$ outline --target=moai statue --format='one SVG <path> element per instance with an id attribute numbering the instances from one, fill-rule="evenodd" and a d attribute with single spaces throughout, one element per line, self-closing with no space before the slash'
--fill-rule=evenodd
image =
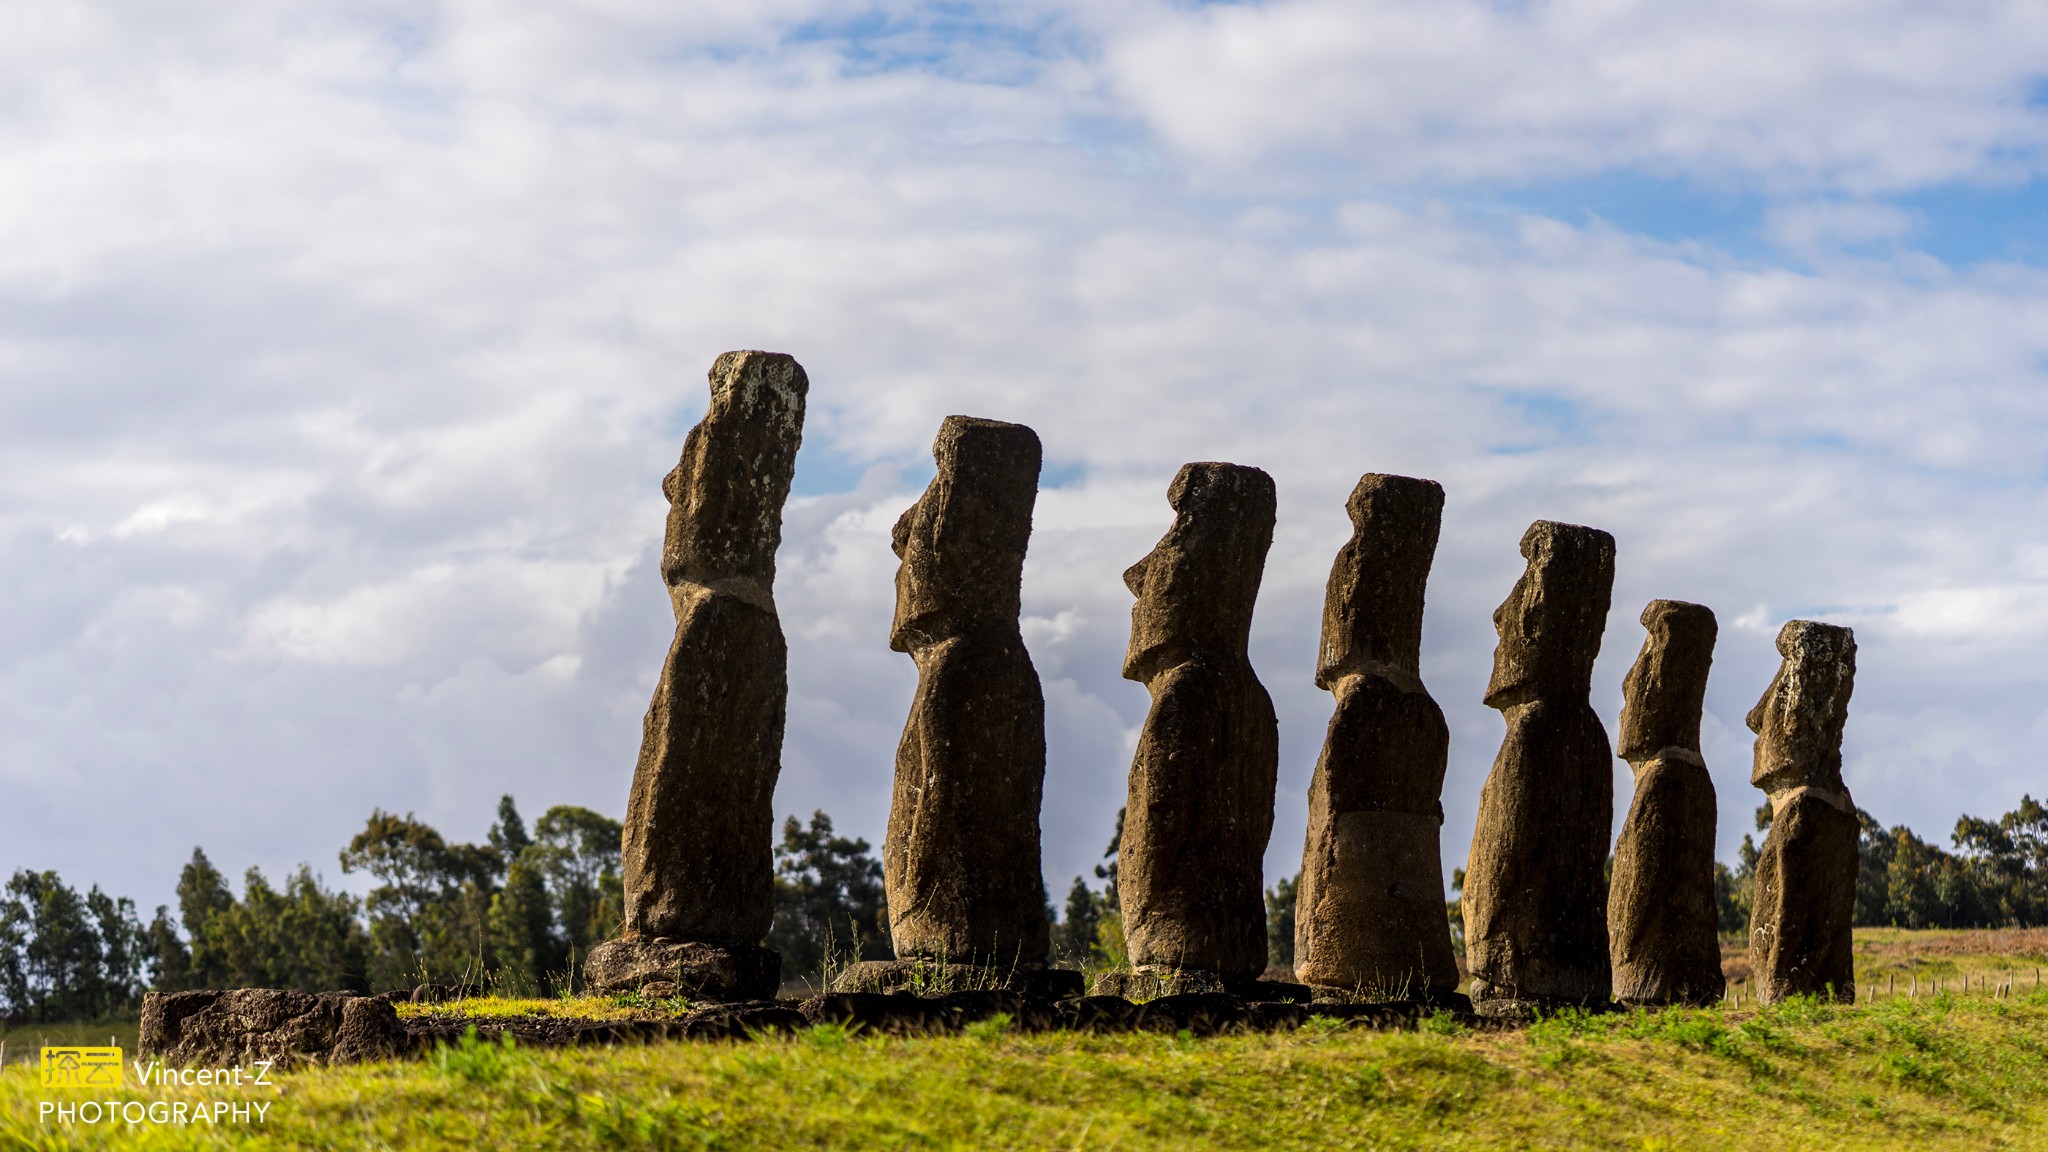
<path id="1" fill-rule="evenodd" d="M 1635 775 L 1634 797 L 1616 846 L 1608 904 L 1608 920 L 1615 1000 L 1631 1005 L 1713 1004 L 1725 993 L 1717 933 L 1718 912 L 1713 881 L 1717 799 L 1700 751 L 1700 730 L 1705 690 L 1717 631 L 1715 616 L 1706 606 L 1658 599 L 1647 606 L 1640 620 L 1649 632 L 1640 654 L 1625 679 L 1618 756 L 1630 763 Z"/>
<path id="2" fill-rule="evenodd" d="M 1610 742 L 1589 700 L 1592 673 L 1610 603 L 1615 543 L 1605 531 L 1538 520 L 1520 542 L 1527 570 L 1493 616 L 1499 638 L 1485 704 L 1504 712 L 1507 733 L 1482 792 L 1462 902 L 1472 999 L 1480 1013 L 1515 1016 L 1539 1007 L 1607 1004 L 1611 990 L 1604 875 L 1614 802 Z"/>
<path id="3" fill-rule="evenodd" d="M 1011 988 L 1080 993 L 1080 973 L 1045 971 L 1050 936 L 1040 864 L 1040 806 L 1045 763 L 1044 708 L 1040 685 L 1019 630 L 1021 580 L 1041 462 L 1040 439 L 1023 425 L 953 415 L 945 420 L 932 449 L 938 470 L 922 497 L 895 523 L 892 546 L 900 559 L 891 647 L 913 656 L 920 679 L 896 758 L 895 781 L 883 860 L 895 960 L 850 965 L 833 985 L 840 991 L 884 991 L 899 988 Z"/>
<path id="4" fill-rule="evenodd" d="M 1444 492 L 1434 481 L 1370 473 L 1361 479 L 1346 504 L 1355 532 L 1337 554 L 1327 585 L 1316 685 L 1333 693 L 1337 703 L 1309 792 L 1309 822 L 1297 897 L 1295 968 L 1296 978 L 1324 995 L 1450 1003 L 1460 982 L 1444 906 L 1440 851 L 1441 795 L 1450 738 L 1444 716 L 1418 676 L 1425 588 L 1439 534 Z"/>
<path id="5" fill-rule="evenodd" d="M 1855 997 L 1852 926 L 1859 861 L 1860 819 L 1842 777 L 1842 739 L 1855 671 L 1855 641 L 1850 628 L 1794 619 L 1783 626 L 1775 643 L 1784 663 L 1746 721 L 1756 736 L 1751 784 L 1768 793 L 1774 816 L 1757 862 L 1750 937 L 1752 975 L 1759 1003 L 1807 993 L 1853 1003 Z"/>
<path id="6" fill-rule="evenodd" d="M 1152 552 L 1125 572 L 1125 583 L 1137 597 L 1123 676 L 1146 683 L 1152 700 L 1130 772 L 1126 813 L 1118 857 L 1122 921 L 1133 972 L 1104 974 L 1095 990 L 1140 999 L 1171 992 L 1244 988 L 1257 981 L 1267 957 L 1262 861 L 1273 823 L 1278 751 L 1276 714 L 1248 659 L 1248 643 L 1253 609 L 1275 523 L 1276 499 L 1272 478 L 1259 469 L 1224 463 L 1192 463 L 1182 467 L 1167 492 L 1176 520 Z"/>
<path id="7" fill-rule="evenodd" d="M 661 565 L 677 624 L 646 719 L 623 829 L 624 916 L 620 938 L 592 949 L 585 963 L 586 980 L 593 989 L 639 989 L 711 999 L 769 998 L 780 984 L 780 955 L 761 946 L 773 915 L 772 796 L 779 773 L 787 694 L 786 649 L 772 593 L 782 514 L 799 448 L 808 382 L 803 368 L 788 355 L 742 350 L 721 355 L 710 370 L 710 409 L 685 440 L 680 462 L 662 483 L 670 505 Z"/>

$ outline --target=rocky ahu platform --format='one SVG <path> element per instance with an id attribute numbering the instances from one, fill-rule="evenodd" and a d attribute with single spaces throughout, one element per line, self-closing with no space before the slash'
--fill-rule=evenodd
<path id="1" fill-rule="evenodd" d="M 1311 1004 L 1274 1000 L 1250 1000 L 1220 992 L 1179 993 L 1140 1003 L 1114 996 L 1051 997 L 994 989 L 939 994 L 835 992 L 800 1000 L 762 1000 L 670 1009 L 659 1004 L 599 1019 L 539 1011 L 526 1014 L 465 1011 L 463 1000 L 436 1003 L 431 1010 L 401 1017 L 397 1008 L 407 994 L 308 993 L 286 990 L 240 989 L 148 994 L 138 1043 L 142 1054 L 175 1065 L 221 1064 L 252 1056 L 285 1067 L 346 1064 L 420 1054 L 457 1042 L 473 1027 L 479 1040 L 493 1044 L 509 1033 L 518 1044 L 536 1047 L 600 1046 L 673 1040 L 746 1040 L 825 1024 L 890 1035 L 944 1035 L 1001 1015 L 1019 1031 L 1155 1032 L 1207 1034 L 1296 1028 L 1313 1016 L 1342 1020 L 1353 1026 L 1402 1030 L 1445 1010 L 1412 1004 Z M 1468 1012 L 1450 1011 L 1459 1024 L 1476 1029 L 1500 1026 Z"/>

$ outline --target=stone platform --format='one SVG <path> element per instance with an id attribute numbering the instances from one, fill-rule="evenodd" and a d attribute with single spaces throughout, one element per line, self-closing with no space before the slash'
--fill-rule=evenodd
<path id="1" fill-rule="evenodd" d="M 590 949 L 582 973 L 590 990 L 608 992 L 636 991 L 651 997 L 685 996 L 694 999 L 721 1001 L 751 1001 L 771 999 L 780 988 L 781 954 L 761 947 L 726 946 L 662 939 L 624 939 L 612 940 Z"/>
<path id="2" fill-rule="evenodd" d="M 178 1066 L 218 1065 L 263 1058 L 284 1067 L 346 1064 L 432 1053 L 438 1045 L 456 1045 L 471 1028 L 483 1043 L 497 1043 L 508 1034 L 523 1047 L 587 1047 L 689 1040 L 743 1041 L 818 1025 L 839 1025 L 874 1035 L 948 1035 L 1001 1014 L 1016 1031 L 1160 1032 L 1198 1035 L 1293 1029 L 1315 1015 L 1341 1020 L 1354 1027 L 1409 1030 L 1441 1010 L 1412 1005 L 1324 1004 L 1246 999 L 1226 993 L 1179 993 L 1140 1003 L 1113 996 L 1052 997 L 1005 990 L 967 990 L 925 997 L 908 993 L 833 992 L 803 1000 L 761 1000 L 706 1005 L 681 1014 L 620 1020 L 590 1020 L 548 1016 L 467 1016 L 455 1001 L 432 1014 L 400 1019 L 392 1004 L 405 993 L 364 996 L 342 992 L 315 994 L 287 990 L 243 989 L 147 994 L 143 1011 L 138 1055 Z M 1469 1029 L 1504 1027 L 1479 1015 L 1453 1012 L 1453 1019 Z"/>

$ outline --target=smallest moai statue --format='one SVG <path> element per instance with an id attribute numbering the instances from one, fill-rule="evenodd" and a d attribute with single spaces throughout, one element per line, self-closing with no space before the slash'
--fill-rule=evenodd
<path id="1" fill-rule="evenodd" d="M 1850 628 L 1796 619 L 1784 625 L 1775 642 L 1784 663 L 1746 722 L 1756 736 L 1752 784 L 1769 794 L 1773 820 L 1758 859 L 1750 935 L 1752 977 L 1759 1002 L 1768 1003 L 1793 995 L 1816 995 L 1852 1003 L 1855 995 L 1852 927 L 1859 863 L 1860 820 L 1842 776 L 1842 739 L 1855 672 L 1855 641 Z"/>
<path id="2" fill-rule="evenodd" d="M 1327 587 L 1316 683 L 1336 696 L 1336 705 L 1309 791 L 1309 818 L 1297 899 L 1295 978 L 1329 997 L 1470 1004 L 1455 993 L 1459 978 L 1445 908 L 1439 844 L 1449 736 L 1445 718 L 1419 677 L 1425 587 L 1439 535 L 1444 494 L 1435 481 L 1370 473 L 1360 480 L 1346 505 L 1355 530 L 1334 561 Z"/>
<path id="3" fill-rule="evenodd" d="M 1706 606 L 1658 599 L 1646 607 L 1640 620 L 1648 631 L 1641 653 L 1625 678 L 1618 756 L 1630 764 L 1636 777 L 1634 795 L 1616 847 L 1607 909 L 1616 1001 L 1629 1005 L 1714 1004 L 1726 987 L 1720 963 L 1714 883 L 1715 792 L 1699 748 L 1704 695 L 1717 633 L 1716 618 Z"/>

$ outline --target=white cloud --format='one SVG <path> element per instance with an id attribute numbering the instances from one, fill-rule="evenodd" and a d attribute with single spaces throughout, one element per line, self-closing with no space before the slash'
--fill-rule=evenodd
<path id="1" fill-rule="evenodd" d="M 1509 5 L 1470 0 L 1278 0 L 1262 4 L 1148 7 L 1114 25 L 1104 49 L 1113 81 L 1169 140 L 1206 158 L 1235 164 L 1290 151 L 1341 156 L 1348 172 L 1365 181 L 1476 180 L 1568 177 L 1626 168 L 1719 182 L 1874 190 L 1958 179 L 2008 178 L 2038 171 L 2048 122 L 2029 101 L 2042 76 L 2048 17 L 2037 5 L 2006 0 L 1929 7 L 1900 0 L 1799 4 L 1750 2 L 1676 6 L 1641 0 L 1570 0 Z"/>

